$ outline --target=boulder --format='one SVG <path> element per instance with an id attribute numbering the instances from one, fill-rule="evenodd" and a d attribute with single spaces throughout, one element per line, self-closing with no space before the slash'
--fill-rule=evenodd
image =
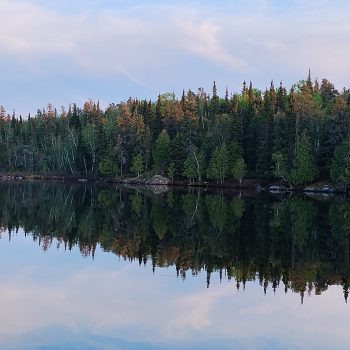
<path id="1" fill-rule="evenodd" d="M 147 184 L 150 185 L 168 185 L 170 181 L 169 179 L 160 175 L 154 175 L 152 178 L 147 181 Z"/>
<path id="2" fill-rule="evenodd" d="M 150 188 L 153 194 L 158 195 L 168 192 L 170 190 L 168 186 L 166 185 L 152 185 Z"/>

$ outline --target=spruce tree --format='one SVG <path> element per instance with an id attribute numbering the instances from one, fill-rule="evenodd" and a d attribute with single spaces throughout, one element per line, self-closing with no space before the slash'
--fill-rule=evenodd
<path id="1" fill-rule="evenodd" d="M 167 167 L 167 165 L 170 159 L 171 153 L 171 142 L 169 136 L 164 128 L 161 133 L 159 135 L 155 143 L 153 151 L 153 159 L 157 170 L 164 171 Z"/>
<path id="2" fill-rule="evenodd" d="M 217 92 L 216 82 L 214 81 L 212 90 L 211 107 L 211 112 L 212 118 L 217 114 L 219 113 L 220 109 L 220 100 L 218 95 Z"/>
<path id="3" fill-rule="evenodd" d="M 247 167 L 244 161 L 243 157 L 240 157 L 234 162 L 232 172 L 234 177 L 239 181 L 240 185 L 241 185 L 243 177 L 245 176 L 247 169 Z"/>
<path id="4" fill-rule="evenodd" d="M 229 171 L 229 153 L 226 145 L 224 144 L 215 149 L 212 155 L 209 165 L 207 173 L 208 178 L 215 179 L 221 183 L 222 184 Z"/>
<path id="5" fill-rule="evenodd" d="M 136 176 L 137 174 L 137 178 L 139 178 L 141 173 L 143 172 L 144 168 L 144 164 L 143 159 L 141 154 L 137 154 L 133 159 L 131 170 Z"/>
<path id="6" fill-rule="evenodd" d="M 297 151 L 293 166 L 293 169 L 291 175 L 291 182 L 295 185 L 300 185 L 310 181 L 314 179 L 318 174 L 318 169 L 315 163 L 312 147 L 310 139 L 305 130 L 304 130 L 302 134 L 299 142 L 297 146 Z"/>
<path id="7" fill-rule="evenodd" d="M 338 184 L 349 186 L 350 184 L 350 146 L 349 137 L 346 137 L 342 143 L 338 145 L 335 151 L 330 170 L 331 179 Z"/>

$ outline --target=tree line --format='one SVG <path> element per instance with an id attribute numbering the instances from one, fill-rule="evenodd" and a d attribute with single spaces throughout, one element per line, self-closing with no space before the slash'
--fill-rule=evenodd
<path id="1" fill-rule="evenodd" d="M 50 103 L 45 109 L 37 111 L 36 115 L 25 118 L 7 114 L 3 107 L 0 108 L 0 171 L 77 176 L 123 177 L 128 176 L 140 177 L 144 174 L 159 173 L 167 176 L 173 180 L 186 179 L 190 182 L 214 181 L 222 183 L 229 178 L 235 178 L 240 184 L 245 177 L 263 180 L 282 179 L 295 186 L 302 185 L 321 179 L 330 179 L 339 184 L 346 186 L 350 184 L 350 140 L 349 131 L 350 109 L 350 93 L 348 89 L 336 90 L 333 84 L 326 79 L 313 81 L 310 76 L 291 87 L 289 91 L 281 84 L 276 88 L 273 83 L 264 91 L 254 88 L 252 83 L 244 83 L 240 93 L 231 94 L 226 90 L 224 98 L 218 95 L 215 81 L 210 95 L 201 88 L 194 92 L 190 90 L 179 99 L 172 93 L 161 94 L 156 101 L 132 99 L 116 104 L 110 104 L 105 110 L 101 109 L 98 102 L 88 101 L 80 108 L 75 104 L 57 111 Z"/>
<path id="2" fill-rule="evenodd" d="M 206 273 L 208 288 L 213 273 L 234 281 L 237 288 L 243 287 L 248 281 L 258 280 L 264 290 L 281 288 L 303 294 L 314 292 L 319 294 L 331 285 L 343 285 L 344 297 L 348 298 L 350 277 L 350 237 L 349 232 L 350 204 L 346 201 L 337 200 L 326 202 L 319 202 L 297 196 L 290 198 L 275 198 L 259 196 L 249 198 L 211 193 L 204 194 L 199 191 L 171 191 L 161 196 L 154 195 L 150 192 L 118 188 L 100 188 L 75 184 L 63 184 L 32 182 L 0 183 L 0 232 L 7 231 L 12 234 L 21 228 L 45 250 L 59 246 L 71 249 L 77 245 L 83 256 L 93 256 L 99 246 L 105 251 L 129 260 L 135 260 L 142 264 L 151 264 L 152 268 L 175 266 L 179 276 L 185 279 L 187 274 Z"/>

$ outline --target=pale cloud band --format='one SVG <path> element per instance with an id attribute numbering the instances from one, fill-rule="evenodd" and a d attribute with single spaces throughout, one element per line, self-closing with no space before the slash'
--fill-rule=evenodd
<path id="1" fill-rule="evenodd" d="M 19 65 L 34 77 L 38 74 L 44 76 L 54 72 L 79 75 L 92 79 L 116 79 L 122 75 L 135 85 L 134 95 L 153 95 L 159 92 L 191 88 L 195 89 L 204 83 L 209 85 L 215 79 L 224 87 L 228 84 L 232 90 L 238 90 L 243 79 L 252 79 L 260 88 L 264 88 L 271 79 L 282 80 L 290 84 L 304 77 L 309 67 L 317 75 L 328 78 L 339 87 L 348 86 L 350 69 L 347 61 L 350 54 L 350 47 L 347 43 L 350 35 L 349 14 L 350 6 L 346 1 L 288 1 L 284 2 L 256 0 L 243 3 L 236 1 L 219 3 L 211 1 L 198 2 L 168 1 L 156 2 L 136 1 L 129 5 L 107 1 L 76 1 L 73 7 L 65 1 L 53 2 L 14 0 L 0 0 L 0 54 L 7 59 L 3 70 L 13 70 Z M 95 90 L 87 97 L 109 99 Z M 121 90 L 115 98 L 124 99 L 128 97 Z M 76 88 L 84 95 L 84 88 L 77 84 Z M 8 102 L 0 100 L 0 105 Z M 36 96 L 33 100 L 36 108 Z"/>

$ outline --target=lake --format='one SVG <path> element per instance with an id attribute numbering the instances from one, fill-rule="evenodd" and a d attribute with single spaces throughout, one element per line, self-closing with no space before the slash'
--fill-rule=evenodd
<path id="1" fill-rule="evenodd" d="M 348 349 L 350 345 L 350 311 L 347 302 L 350 278 L 350 203 L 343 198 L 314 198 L 296 195 L 289 196 L 200 190 L 175 188 L 162 192 L 144 188 L 100 187 L 78 184 L 30 182 L 0 182 L 0 260 L 1 264 L 0 293 L 0 349 L 323 349 Z"/>

